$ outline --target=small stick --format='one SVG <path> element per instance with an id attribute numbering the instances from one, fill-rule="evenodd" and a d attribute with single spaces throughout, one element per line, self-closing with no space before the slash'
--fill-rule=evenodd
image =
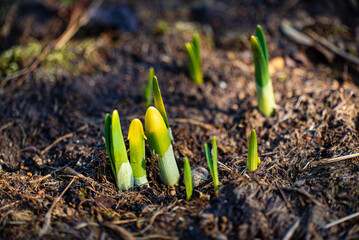
<path id="1" fill-rule="evenodd" d="M 324 226 L 324 229 L 327 229 L 331 227 L 339 224 L 351 219 L 359 216 L 359 212 L 354 213 L 352 214 L 337 220 L 335 220 L 335 221 L 328 224 Z"/>
<path id="2" fill-rule="evenodd" d="M 65 135 L 64 136 L 60 137 L 53 142 L 53 143 L 48 146 L 43 150 L 41 152 L 42 156 L 43 155 L 46 153 L 53 147 L 58 143 L 64 140 L 64 139 L 72 137 L 75 134 L 73 133 L 69 133 Z"/>
<path id="3" fill-rule="evenodd" d="M 0 210 L 1 211 L 19 202 L 20 201 L 17 201 L 13 202 L 4 206 L 1 207 Z"/>
<path id="4" fill-rule="evenodd" d="M 174 237 L 161 235 L 157 234 L 152 234 L 154 235 L 149 235 L 142 237 L 137 238 L 137 240 L 141 240 L 154 239 L 168 239 L 173 240 L 178 239 L 180 238 Z"/>
<path id="5" fill-rule="evenodd" d="M 55 207 L 57 203 L 62 197 L 64 194 L 69 188 L 72 184 L 74 182 L 75 178 L 74 177 L 71 181 L 61 194 L 57 197 L 55 199 L 48 212 L 46 213 L 45 218 L 45 222 L 43 226 L 40 230 L 39 235 L 40 239 L 47 232 L 50 225 L 52 212 Z"/>
<path id="6" fill-rule="evenodd" d="M 359 157 L 359 153 L 354 153 L 356 154 L 351 154 L 344 156 L 332 158 L 324 160 L 323 160 L 319 163 L 326 164 L 336 162 L 344 160 L 351 159 L 357 157 Z"/>
<path id="7" fill-rule="evenodd" d="M 122 224 L 134 222 L 136 222 L 139 220 L 135 219 L 124 219 L 126 220 L 121 220 L 113 221 L 112 223 L 117 225 Z"/>
<path id="8" fill-rule="evenodd" d="M 15 122 L 10 122 L 8 123 L 7 123 L 4 125 L 0 127 L 0 132 L 9 127 L 13 125 L 14 123 Z"/>
<path id="9" fill-rule="evenodd" d="M 46 175 L 38 179 L 36 179 L 28 182 L 32 183 L 31 184 L 35 183 L 40 182 L 48 178 L 53 174 L 64 169 L 64 167 L 60 167 L 62 168 L 57 169 Z"/>
<path id="10" fill-rule="evenodd" d="M 283 238 L 283 240 L 290 240 L 295 232 L 295 231 L 298 227 L 300 222 L 300 219 L 297 219 L 293 225 L 292 223 L 292 225 L 287 232 Z"/>
<path id="11" fill-rule="evenodd" d="M 105 223 L 104 226 L 117 232 L 125 239 L 131 240 L 135 240 L 135 239 L 129 231 L 128 231 L 124 228 L 120 226 L 116 225 L 112 223 Z"/>

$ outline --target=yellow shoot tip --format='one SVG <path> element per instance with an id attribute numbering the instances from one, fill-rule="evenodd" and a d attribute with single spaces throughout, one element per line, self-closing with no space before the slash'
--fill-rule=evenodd
<path id="1" fill-rule="evenodd" d="M 128 141 L 132 137 L 136 139 L 142 137 L 147 140 L 147 138 L 144 133 L 142 122 L 138 119 L 137 118 L 132 120 L 129 128 L 128 137 Z"/>
<path id="2" fill-rule="evenodd" d="M 152 133 L 159 132 L 157 133 L 165 132 L 169 133 L 168 132 L 167 128 L 162 116 L 158 110 L 154 107 L 153 108 L 152 106 L 148 108 L 145 115 L 145 125 L 146 133 L 148 132 Z"/>

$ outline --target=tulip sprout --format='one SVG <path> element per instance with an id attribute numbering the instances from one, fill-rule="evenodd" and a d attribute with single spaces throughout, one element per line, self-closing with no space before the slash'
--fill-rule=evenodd
<path id="1" fill-rule="evenodd" d="M 199 35 L 197 34 L 193 34 L 193 38 L 192 42 L 188 42 L 185 44 L 186 50 L 189 60 L 188 66 L 190 78 L 192 82 L 196 84 L 200 84 L 203 82 L 202 69 L 202 63 L 200 53 L 200 44 Z"/>
<path id="2" fill-rule="evenodd" d="M 131 165 L 133 172 L 134 177 L 134 181 L 136 185 L 141 185 L 149 183 L 146 176 L 146 170 L 145 147 L 145 139 L 147 139 L 144 133 L 142 124 L 139 119 L 133 119 L 130 125 L 128 135 L 130 154 L 130 159 Z"/>
<path id="3" fill-rule="evenodd" d="M 151 67 L 148 74 L 149 76 L 148 83 L 143 85 L 142 87 L 143 91 L 143 96 L 145 100 L 143 103 L 143 105 L 147 107 L 151 105 L 152 101 L 152 91 L 153 85 L 154 69 L 155 68 Z"/>
<path id="4" fill-rule="evenodd" d="M 120 121 L 119 116 L 117 110 L 113 110 L 112 118 L 110 114 L 106 115 L 104 131 L 107 151 L 110 161 L 112 170 L 114 174 L 117 185 L 119 189 L 126 190 L 129 188 L 133 187 L 134 179 L 132 170 L 130 164 L 128 160 L 126 148 L 121 129 Z"/>
<path id="5" fill-rule="evenodd" d="M 161 92 L 159 87 L 158 80 L 156 76 L 154 76 L 153 79 L 153 87 L 154 103 L 155 107 L 160 113 L 165 123 L 167 129 L 169 133 L 170 139 L 173 140 L 173 137 L 171 128 L 170 128 L 166 112 L 162 98 Z"/>
<path id="6" fill-rule="evenodd" d="M 217 156 L 218 154 L 216 137 L 213 137 L 212 150 L 212 160 L 210 150 L 207 143 L 204 144 L 205 149 L 205 153 L 207 161 L 210 171 L 213 180 L 214 186 L 214 190 L 216 191 L 219 185 L 218 170 L 218 166 L 217 168 L 218 162 Z"/>
<path id="7" fill-rule="evenodd" d="M 269 73 L 268 66 L 268 55 L 266 41 L 262 28 L 258 24 L 256 31 L 256 36 L 251 36 L 251 46 L 255 68 L 255 76 L 257 91 L 257 97 L 258 101 L 259 111 L 266 116 L 272 116 L 274 112 L 275 106 L 275 101 L 272 83 Z"/>
<path id="8" fill-rule="evenodd" d="M 254 130 L 252 130 L 249 142 L 248 156 L 247 163 L 247 168 L 249 171 L 253 171 L 257 169 L 259 163 L 261 162 L 259 157 L 258 157 L 257 138 L 256 131 Z"/>
<path id="9" fill-rule="evenodd" d="M 145 127 L 147 138 L 151 152 L 155 154 L 158 157 L 159 161 L 160 176 L 163 183 L 167 185 L 172 186 L 179 182 L 178 181 L 180 176 L 174 154 L 170 136 L 168 131 L 164 120 L 160 113 L 157 109 L 153 107 L 149 107 L 146 112 L 145 119 Z"/>
<path id="10" fill-rule="evenodd" d="M 187 157 L 185 157 L 184 160 L 184 181 L 186 190 L 186 194 L 187 200 L 188 202 L 192 196 L 193 191 L 193 187 L 192 178 L 191 169 L 189 161 Z"/>

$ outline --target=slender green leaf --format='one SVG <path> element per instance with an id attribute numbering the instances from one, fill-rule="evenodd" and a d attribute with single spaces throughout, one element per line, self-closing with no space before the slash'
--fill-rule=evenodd
<path id="1" fill-rule="evenodd" d="M 150 104 L 151 106 L 152 101 L 153 83 L 154 73 L 154 69 L 152 66 L 149 70 L 149 76 L 148 83 L 143 85 L 143 94 L 145 101 L 144 100 L 144 105 L 148 107 Z"/>
<path id="2" fill-rule="evenodd" d="M 153 85 L 154 103 L 156 108 L 160 113 L 162 116 L 167 128 L 171 127 L 169 125 L 169 124 L 165 108 L 162 98 L 161 92 L 159 87 L 158 80 L 156 76 L 154 76 L 153 81 Z"/>
<path id="3" fill-rule="evenodd" d="M 184 179 L 186 191 L 187 201 L 189 201 L 192 196 L 193 192 L 193 187 L 192 178 L 191 169 L 189 161 L 187 157 L 185 157 L 184 160 Z"/>
<path id="4" fill-rule="evenodd" d="M 256 32 L 256 36 L 258 40 L 260 47 L 266 61 L 268 67 L 269 60 L 268 57 L 268 52 L 267 48 L 266 39 L 263 31 L 260 25 L 257 25 Z"/>
<path id="5" fill-rule="evenodd" d="M 193 34 L 193 39 L 191 43 L 186 43 L 185 46 L 186 50 L 189 60 L 188 66 L 189 70 L 189 73 L 191 81 L 197 84 L 201 84 L 203 82 L 202 69 L 202 63 L 200 53 L 200 43 L 198 34 Z"/>
<path id="6" fill-rule="evenodd" d="M 112 170 L 115 176 L 116 176 L 116 172 L 113 159 L 112 145 L 111 136 L 111 130 L 112 118 L 110 114 L 108 113 L 106 114 L 104 130 L 105 140 L 107 152 L 109 157 Z"/>
<path id="7" fill-rule="evenodd" d="M 213 176 L 212 174 L 214 185 L 214 190 L 216 191 L 219 185 L 218 170 L 218 153 L 216 137 L 213 137 L 212 152 L 212 156 Z"/>
<path id="8" fill-rule="evenodd" d="M 202 65 L 202 64 L 200 52 L 200 44 L 199 35 L 194 33 L 193 38 L 192 44 L 194 53 L 196 57 L 197 62 L 197 66 L 198 65 L 200 69 Z"/>
<path id="9" fill-rule="evenodd" d="M 206 159 L 209 167 L 209 168 L 212 178 L 213 176 L 213 163 L 212 163 L 210 150 L 207 143 L 204 144 L 205 150 Z"/>
<path id="10" fill-rule="evenodd" d="M 253 56 L 253 60 L 255 65 L 255 76 L 256 82 L 261 88 L 265 87 L 270 80 L 267 63 L 265 59 L 260 46 L 259 45 L 257 37 L 253 36 L 251 36 L 251 47 Z"/>
<path id="11" fill-rule="evenodd" d="M 188 66 L 189 70 L 190 78 L 194 83 L 196 81 L 195 77 L 196 73 L 196 63 L 197 65 L 196 57 L 194 52 L 193 47 L 191 43 L 186 43 L 185 45 L 187 54 L 189 58 Z"/>
<path id="12" fill-rule="evenodd" d="M 254 130 L 252 130 L 249 142 L 248 156 L 247 161 L 247 168 L 249 171 L 253 171 L 257 169 L 258 163 L 258 155 L 257 144 L 257 140 L 256 131 Z"/>

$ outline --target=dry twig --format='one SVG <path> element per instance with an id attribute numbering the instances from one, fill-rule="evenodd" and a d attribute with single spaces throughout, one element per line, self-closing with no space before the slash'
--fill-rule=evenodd
<path id="1" fill-rule="evenodd" d="M 325 229 L 327 229 L 331 227 L 339 224 L 354 218 L 359 216 L 359 212 L 354 213 L 352 214 L 337 220 L 330 223 L 324 226 Z"/>
<path id="2" fill-rule="evenodd" d="M 41 239 L 47 232 L 51 222 L 51 218 L 52 212 L 58 202 L 69 188 L 72 184 L 74 182 L 75 178 L 74 177 L 71 181 L 61 194 L 57 197 L 55 199 L 48 212 L 46 213 L 45 218 L 45 222 L 42 228 L 40 229 L 39 236 Z"/>

